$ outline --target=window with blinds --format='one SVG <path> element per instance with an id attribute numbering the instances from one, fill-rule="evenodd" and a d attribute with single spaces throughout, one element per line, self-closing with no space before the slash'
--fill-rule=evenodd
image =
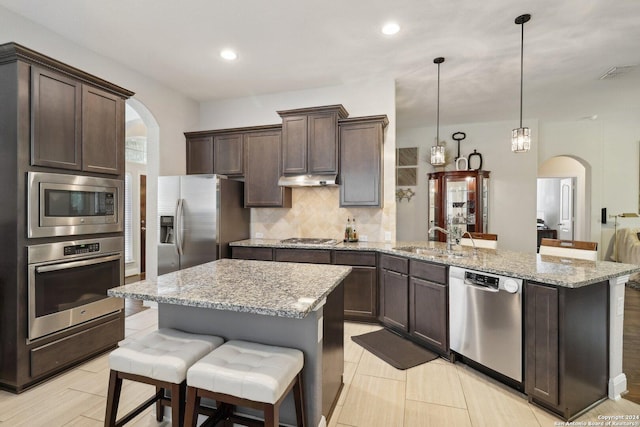
<path id="1" fill-rule="evenodd" d="M 132 212 L 132 180 L 131 173 L 126 172 L 125 175 L 125 201 L 124 205 L 125 217 L 125 262 L 133 262 L 133 235 Z"/>

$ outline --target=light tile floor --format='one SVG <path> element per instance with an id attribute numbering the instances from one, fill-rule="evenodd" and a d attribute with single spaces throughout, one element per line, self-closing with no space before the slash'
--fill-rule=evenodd
<path id="1" fill-rule="evenodd" d="M 354 323 L 345 323 L 345 385 L 329 427 L 458 427 L 491 427 L 512 426 L 553 427 L 562 425 L 561 420 L 528 403 L 523 395 L 493 380 L 462 364 L 452 364 L 442 358 L 405 371 L 399 371 L 373 356 L 351 340 L 350 337 L 378 329 L 378 326 Z M 108 362 L 105 354 L 19 395 L 0 391 L 0 427 L 29 426 L 80 426 L 95 427 L 103 425 L 108 379 Z M 640 415 L 640 405 L 622 399 L 618 401 L 606 401 L 576 420 L 573 424 L 603 421 L 597 417 L 604 415 Z M 150 309 L 126 318 L 126 339 L 155 329 L 157 324 L 157 311 Z M 125 413 L 152 394 L 153 390 L 150 386 L 124 381 L 121 409 Z M 169 426 L 168 422 L 156 423 L 152 407 L 128 425 L 133 427 L 154 426 Z"/>

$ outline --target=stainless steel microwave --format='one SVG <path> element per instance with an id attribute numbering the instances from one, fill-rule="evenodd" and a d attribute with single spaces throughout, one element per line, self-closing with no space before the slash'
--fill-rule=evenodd
<path id="1" fill-rule="evenodd" d="M 95 177 L 37 172 L 28 172 L 28 204 L 27 209 L 28 237 L 46 237 L 119 232 L 123 231 L 124 214 L 123 207 L 124 197 L 123 188 L 123 181 L 119 180 Z"/>

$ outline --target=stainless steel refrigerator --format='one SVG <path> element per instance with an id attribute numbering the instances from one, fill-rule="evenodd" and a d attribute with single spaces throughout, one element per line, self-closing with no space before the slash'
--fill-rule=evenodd
<path id="1" fill-rule="evenodd" d="M 216 260 L 230 257 L 229 242 L 250 238 L 250 210 L 244 207 L 242 182 L 230 180 L 221 175 L 187 175 L 183 176 L 163 176 L 158 178 L 158 212 L 159 216 L 158 245 L 158 275 Z"/>

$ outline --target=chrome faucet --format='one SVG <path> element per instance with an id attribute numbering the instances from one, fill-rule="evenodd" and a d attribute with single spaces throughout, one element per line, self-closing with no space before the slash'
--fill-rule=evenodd
<path id="1" fill-rule="evenodd" d="M 473 249 L 473 256 L 476 257 L 478 256 L 478 250 L 475 244 L 475 242 L 470 232 L 468 231 L 464 231 L 460 237 L 464 237 L 465 234 L 468 235 L 472 243 Z"/>
<path id="2" fill-rule="evenodd" d="M 453 249 L 452 239 L 452 235 L 450 231 L 441 227 L 437 226 L 432 227 L 428 229 L 428 234 L 429 234 L 436 230 L 445 233 L 447 236 L 447 245 L 446 247 L 448 252 L 451 252 Z"/>

